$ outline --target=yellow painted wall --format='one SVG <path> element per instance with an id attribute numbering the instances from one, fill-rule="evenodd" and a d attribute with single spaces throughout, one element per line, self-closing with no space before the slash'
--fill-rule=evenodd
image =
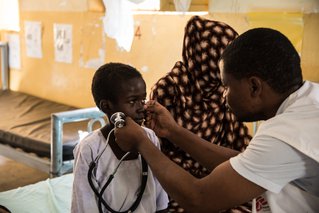
<path id="1" fill-rule="evenodd" d="M 153 83 L 167 72 L 173 67 L 174 63 L 181 58 L 181 53 L 184 27 L 187 21 L 192 16 L 152 15 L 136 15 L 134 20 L 140 23 L 141 37 L 135 37 L 133 43 L 131 51 L 127 52 L 118 49 L 114 40 L 103 36 L 101 21 L 102 13 L 86 12 L 21 12 L 22 25 L 24 21 L 41 21 L 43 28 L 43 59 L 37 59 L 26 57 L 26 49 L 23 26 L 20 33 L 21 51 L 21 70 L 11 70 L 11 79 L 10 84 L 12 90 L 17 90 L 59 102 L 81 107 L 93 106 L 93 102 L 90 92 L 90 87 L 91 81 L 95 68 L 85 67 L 89 62 L 99 59 L 99 50 L 104 51 L 105 55 L 104 62 L 116 61 L 131 64 L 141 71 L 147 83 L 149 90 Z M 57 62 L 54 60 L 53 23 L 70 24 L 73 26 L 73 63 L 71 64 Z"/>
<path id="2" fill-rule="evenodd" d="M 312 14 L 305 14 L 304 17 L 304 26 L 303 41 L 301 55 L 301 62 L 303 70 L 303 74 L 305 79 L 313 80 L 314 81 L 319 82 L 319 27 L 319 13 L 314 13 Z"/>
<path id="3" fill-rule="evenodd" d="M 148 14 L 140 14 L 134 16 L 135 23 L 140 23 L 141 37 L 135 37 L 133 43 L 131 52 L 125 52 L 118 49 L 114 40 L 106 37 L 103 33 L 101 17 L 105 14 L 102 12 L 90 11 L 82 1 L 70 1 L 72 5 L 62 6 L 58 0 L 51 0 L 50 6 L 45 7 L 45 12 L 38 9 L 47 1 L 37 0 L 22 0 L 20 16 L 21 22 L 20 40 L 21 46 L 21 70 L 11 70 L 10 85 L 12 90 L 17 90 L 55 101 L 79 107 L 88 107 L 94 105 L 90 92 L 91 80 L 95 70 L 90 64 L 100 58 L 99 51 L 105 53 L 104 62 L 116 61 L 131 64 L 141 71 L 146 81 L 148 91 L 155 82 L 173 67 L 176 61 L 181 59 L 181 55 L 184 30 L 186 23 L 193 14 L 181 15 L 173 15 L 168 13 Z M 317 37 L 319 33 L 319 14 L 303 14 L 303 32 L 300 36 L 302 41 L 301 48 L 302 64 L 305 78 L 319 82 L 319 43 Z M 73 64 L 54 62 L 53 23 L 68 24 L 73 25 Z M 36 59 L 27 57 L 24 36 L 24 21 L 40 21 L 42 25 L 43 59 Z M 241 34 L 252 26 L 247 14 L 234 13 L 205 15 L 208 18 L 226 22 Z M 73 10 L 78 2 L 82 10 Z M 38 4 L 37 8 L 29 8 L 29 4 Z M 59 11 L 60 6 L 65 9 Z M 53 5 L 57 7 L 52 9 Z"/>
<path id="4" fill-rule="evenodd" d="M 237 33 L 242 33 L 252 27 L 271 27 L 279 30 L 283 32 L 292 40 L 296 48 L 300 51 L 301 59 L 301 64 L 303 72 L 303 76 L 305 80 L 310 80 L 319 83 L 319 44 L 318 40 L 319 30 L 319 13 L 301 14 L 302 18 L 302 30 L 299 26 L 299 20 L 295 18 L 290 17 L 296 17 L 296 13 L 292 12 L 290 15 L 284 12 L 276 12 L 276 16 L 280 16 L 287 17 L 285 20 L 283 19 L 277 22 L 274 20 L 270 20 L 265 17 L 269 16 L 273 16 L 273 13 L 265 13 L 263 14 L 265 18 L 260 20 L 259 24 L 255 19 L 253 23 L 249 20 L 251 13 L 226 13 L 222 14 L 218 13 L 212 14 L 209 17 L 216 20 L 223 21 L 236 29 Z M 298 23 L 295 23 L 296 19 Z"/>

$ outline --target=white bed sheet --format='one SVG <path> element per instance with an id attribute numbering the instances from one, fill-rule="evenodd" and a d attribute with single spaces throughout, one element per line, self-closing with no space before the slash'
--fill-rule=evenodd
<path id="1" fill-rule="evenodd" d="M 49 179 L 33 184 L 0 193 L 0 205 L 2 205 L 9 209 L 13 213 L 66 213 L 70 212 L 71 206 L 72 187 L 73 181 L 73 174 L 68 174 L 55 178 Z"/>

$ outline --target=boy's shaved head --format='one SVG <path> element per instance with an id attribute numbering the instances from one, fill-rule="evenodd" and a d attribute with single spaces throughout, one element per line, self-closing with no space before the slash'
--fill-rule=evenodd
<path id="1" fill-rule="evenodd" d="M 99 105 L 101 100 L 109 100 L 113 102 L 117 101 L 117 98 L 122 84 L 126 81 L 133 78 L 142 78 L 142 75 L 133 67 L 120 63 L 107 63 L 99 68 L 95 73 L 93 79 L 91 87 L 92 94 L 97 107 L 101 108 Z"/>

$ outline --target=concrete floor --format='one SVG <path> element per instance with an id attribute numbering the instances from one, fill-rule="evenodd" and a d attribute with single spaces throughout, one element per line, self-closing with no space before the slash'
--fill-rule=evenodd
<path id="1" fill-rule="evenodd" d="M 12 189 L 30 184 L 32 184 L 42 180 L 49 178 L 48 174 L 36 169 L 30 167 L 7 158 L 0 156 L 0 192 L 6 191 Z"/>

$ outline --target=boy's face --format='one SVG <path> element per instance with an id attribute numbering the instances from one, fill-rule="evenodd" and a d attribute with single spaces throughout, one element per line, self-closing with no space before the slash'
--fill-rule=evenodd
<path id="1" fill-rule="evenodd" d="M 110 112 L 108 112 L 109 116 L 116 112 L 122 112 L 127 116 L 131 117 L 135 122 L 141 125 L 143 123 L 145 116 L 144 111 L 145 113 L 144 107 L 146 95 L 146 86 L 144 80 L 141 78 L 137 77 L 124 82 L 120 85 L 119 86 L 118 96 L 116 101 L 111 103 L 110 104 Z"/>

